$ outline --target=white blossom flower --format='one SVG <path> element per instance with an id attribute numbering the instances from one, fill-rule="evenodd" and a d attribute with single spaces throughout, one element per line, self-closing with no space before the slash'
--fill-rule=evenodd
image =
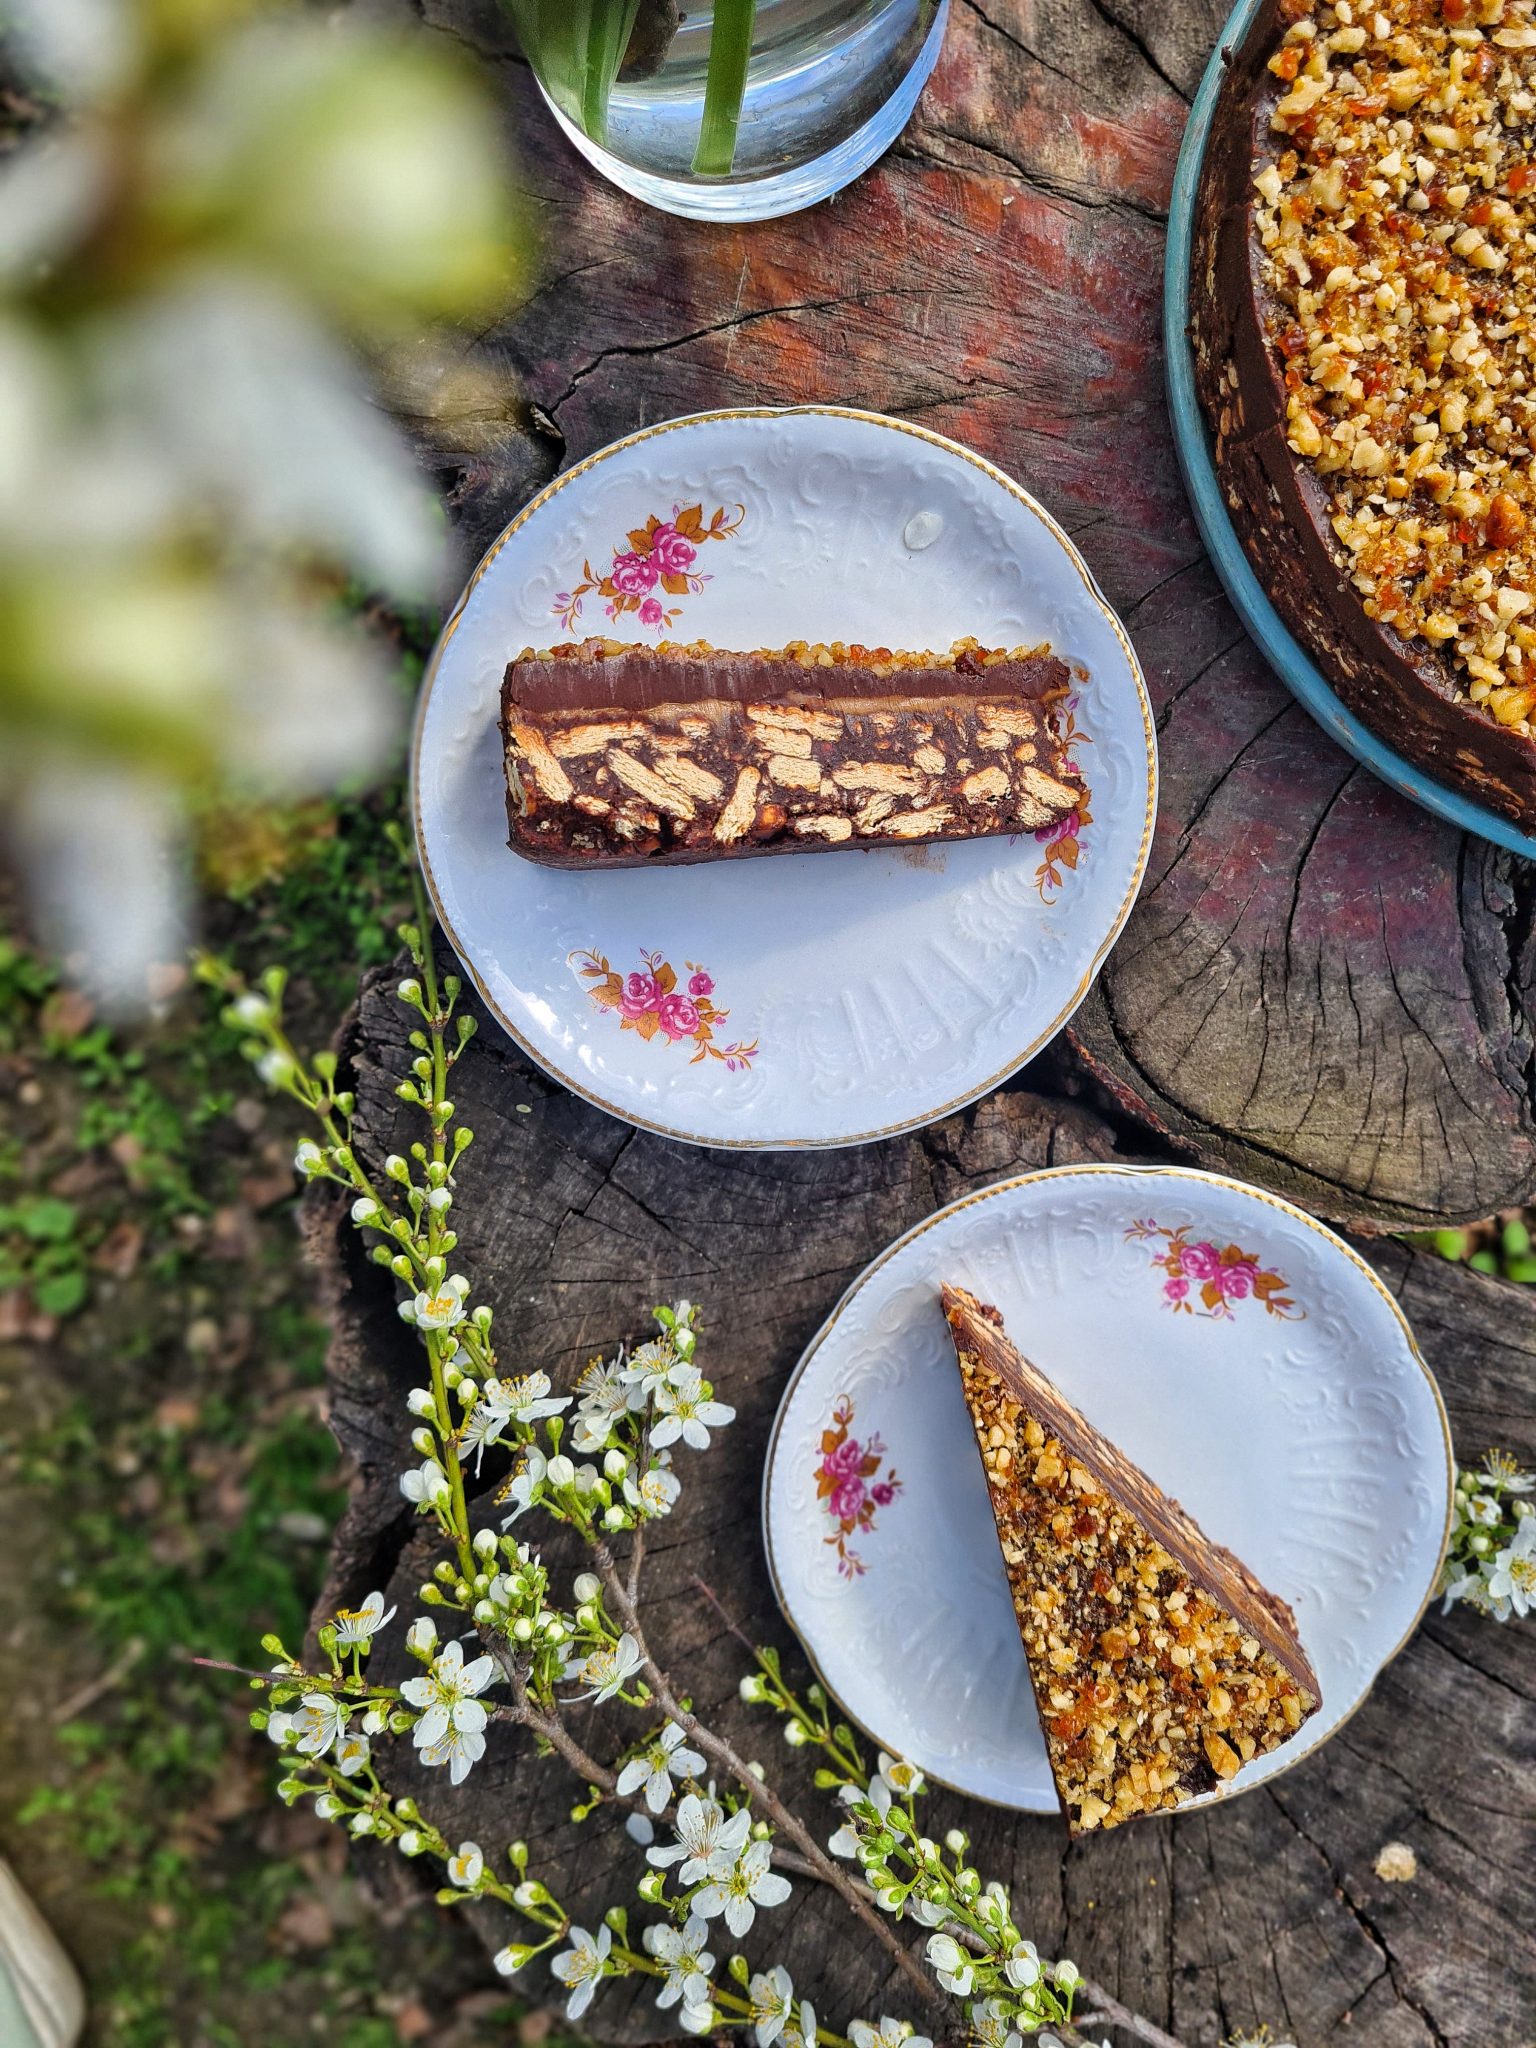
<path id="1" fill-rule="evenodd" d="M 1493 1556 L 1486 1571 L 1487 1596 L 1495 1603 L 1507 1602 L 1516 1614 L 1524 1618 L 1536 1603 L 1536 1517 L 1525 1517 L 1519 1524 L 1510 1544 Z"/>
<path id="2" fill-rule="evenodd" d="M 433 1292 L 420 1291 L 408 1305 L 412 1313 L 406 1319 L 429 1331 L 442 1331 L 452 1328 L 464 1318 L 465 1300 L 470 1290 L 468 1281 L 463 1275 L 451 1275 Z"/>
<path id="3" fill-rule="evenodd" d="M 974 1981 L 974 1969 L 970 1959 L 951 1936 L 939 1932 L 930 1937 L 925 1950 L 927 1959 L 945 1990 L 958 1997 L 968 1996 Z"/>
<path id="4" fill-rule="evenodd" d="M 1490 1496 L 1479 1494 L 1473 1496 L 1466 1505 L 1465 1513 L 1468 1520 L 1484 1527 L 1496 1526 L 1502 1519 L 1502 1514 L 1498 1501 Z"/>
<path id="5" fill-rule="evenodd" d="M 446 1866 L 448 1876 L 453 1884 L 465 1889 L 472 1889 L 479 1883 L 484 1867 L 483 1855 L 478 1845 L 472 1841 L 461 1842 L 457 1853 L 448 1859 Z"/>
<path id="6" fill-rule="evenodd" d="M 1440 1588 L 1444 1595 L 1441 1613 L 1449 1612 L 1452 1606 L 1464 1599 L 1476 1604 L 1474 1594 L 1481 1595 L 1484 1589 L 1481 1575 L 1470 1570 L 1461 1562 L 1447 1560 Z"/>
<path id="7" fill-rule="evenodd" d="M 1036 1985 L 1041 1981 L 1042 1971 L 1037 1950 L 1032 1942 L 1022 1940 L 1012 1945 L 1004 1964 L 1004 1974 L 1013 1988 L 1026 1989 Z"/>
<path id="8" fill-rule="evenodd" d="M 590 2004 L 597 1985 L 603 1976 L 612 1941 L 611 1930 L 604 1924 L 595 1941 L 585 1929 L 573 1925 L 569 1930 L 572 1946 L 555 1957 L 550 1966 L 553 1974 L 571 1989 L 565 2013 L 569 2020 L 579 2019 Z"/>
<path id="9" fill-rule="evenodd" d="M 635 1349 L 619 1367 L 619 1377 L 628 1389 L 627 1404 L 632 1411 L 640 1411 L 668 1380 L 669 1374 L 682 1368 L 671 1345 L 662 1339 L 653 1339 Z"/>
<path id="10" fill-rule="evenodd" d="M 781 2039 L 781 2048 L 817 2048 L 817 2022 L 814 2008 L 809 2000 L 802 2000 L 795 2015 L 786 2023 Z M 931 2042 L 924 2047 L 931 2048 Z"/>
<path id="11" fill-rule="evenodd" d="M 240 1023 L 252 1028 L 262 1025 L 272 1017 L 272 1005 L 268 997 L 256 991 L 246 991 L 239 995 L 232 1005 L 235 1018 Z"/>
<path id="12" fill-rule="evenodd" d="M 451 1782 L 456 1785 L 462 1783 L 472 1767 L 484 1754 L 486 1745 L 483 1733 L 473 1729 L 449 1726 L 438 1740 L 425 1744 L 417 1743 L 420 1762 L 429 1767 L 449 1767 Z"/>
<path id="13" fill-rule="evenodd" d="M 405 1681 L 400 1688 L 403 1699 L 423 1711 L 412 1732 L 416 1748 L 424 1750 L 441 1743 L 450 1730 L 459 1734 L 481 1734 L 488 1718 L 488 1709 L 476 1696 L 494 1681 L 496 1668 L 493 1659 L 486 1654 L 465 1665 L 461 1643 L 450 1640 L 435 1657 L 429 1672 Z"/>
<path id="14" fill-rule="evenodd" d="M 768 1972 L 754 1975 L 749 1985 L 750 2018 L 758 2048 L 772 2048 L 782 2035 L 793 2014 L 794 2006 L 793 1984 L 788 1971 L 780 1964 Z"/>
<path id="15" fill-rule="evenodd" d="M 362 1727 L 364 1733 L 371 1737 L 384 1732 L 389 1724 L 389 1711 L 383 1704 L 376 1704 L 369 1707 L 363 1716 Z"/>
<path id="16" fill-rule="evenodd" d="M 883 2015 L 877 2026 L 861 2020 L 850 2021 L 847 2034 L 856 2048 L 932 2048 L 931 2041 L 912 2032 L 909 2025 L 889 2015 Z"/>
<path id="17" fill-rule="evenodd" d="M 358 1774 L 369 1762 L 372 1747 L 364 1734 L 348 1732 L 342 1735 L 336 1745 L 337 1764 L 342 1775 L 349 1778 Z"/>
<path id="18" fill-rule="evenodd" d="M 589 1690 L 570 1696 L 576 1700 L 592 1698 L 601 1703 L 612 1698 L 623 1689 L 640 1665 L 640 1653 L 634 1638 L 625 1632 L 616 1643 L 602 1642 L 585 1656 L 577 1655 L 567 1662 L 562 1675 L 566 1679 L 581 1679 Z"/>
<path id="19" fill-rule="evenodd" d="M 703 2007 L 709 1999 L 709 1974 L 716 1960 L 704 1948 L 709 1937 L 706 1921 L 691 1913 L 682 1929 L 660 1922 L 649 1924 L 643 1934 L 644 1946 L 665 1966 L 666 1976 L 656 2000 L 659 2007 L 668 2008 L 681 2001 L 685 2007 Z"/>
<path id="20" fill-rule="evenodd" d="M 497 1495 L 498 1503 L 513 1502 L 513 1512 L 503 1519 L 501 1526 L 504 1530 L 533 1506 L 547 1473 L 548 1462 L 543 1453 L 533 1446 L 527 1446 L 516 1470 Z"/>
<path id="21" fill-rule="evenodd" d="M 648 1851 L 648 1861 L 655 1867 L 666 1867 L 683 1859 L 677 1878 L 686 1887 L 708 1876 L 712 1858 L 721 1852 L 733 1859 L 750 1834 L 751 1816 L 744 1807 L 727 1819 L 723 1808 L 714 1799 L 690 1793 L 680 1800 L 674 1820 L 675 1843 Z"/>
<path id="22" fill-rule="evenodd" d="M 1070 1991 L 1076 1988 L 1081 1982 L 1081 1974 L 1076 1965 L 1069 1959 L 1061 1959 L 1053 1967 L 1052 1975 L 1057 1988 Z"/>
<path id="23" fill-rule="evenodd" d="M 705 1769 L 704 1758 L 692 1750 L 682 1747 L 685 1737 L 683 1728 L 670 1721 L 643 1750 L 624 1765 L 617 1779 L 616 1790 L 620 1797 L 626 1797 L 643 1787 L 646 1804 L 653 1814 L 660 1814 L 671 1801 L 674 1776 L 680 1781 L 699 1776 Z"/>
<path id="24" fill-rule="evenodd" d="M 859 1856 L 860 1838 L 855 1822 L 851 1818 L 844 1822 L 829 1840 L 828 1847 L 833 1854 L 848 1859 L 855 1859 Z M 838 1798 L 841 1803 L 849 1807 L 865 1802 L 866 1795 L 855 1785 L 844 1785 L 839 1789 Z M 887 1808 L 889 1803 L 889 1794 L 887 1790 L 886 1795 Z"/>
<path id="25" fill-rule="evenodd" d="M 450 1490 L 446 1475 L 436 1458 L 426 1457 L 418 1469 L 401 1474 L 399 1484 L 402 1495 L 416 1507 L 430 1506 L 449 1497 Z"/>
<path id="26" fill-rule="evenodd" d="M 512 1423 L 526 1425 L 564 1410 L 569 1405 L 570 1396 L 549 1398 L 552 1384 L 544 1372 L 538 1372 L 489 1382 L 456 1436 L 461 1450 L 476 1449 L 476 1469 L 478 1473 L 485 1448 L 499 1441 L 504 1430 Z"/>
<path id="27" fill-rule="evenodd" d="M 1516 1495 L 1524 1495 L 1536 1490 L 1536 1474 L 1523 1470 L 1509 1453 L 1499 1450 L 1490 1450 L 1484 1458 L 1484 1471 L 1489 1479 L 1501 1484 L 1504 1492 Z"/>
<path id="28" fill-rule="evenodd" d="M 356 1198 L 351 1207 L 351 1217 L 354 1223 L 361 1225 L 374 1223 L 383 1217 L 383 1212 L 379 1204 L 373 1197 L 364 1196 Z"/>
<path id="29" fill-rule="evenodd" d="M 706 1919 L 722 1913 L 731 1934 L 741 1939 L 751 1928 L 758 1907 L 772 1908 L 790 1897 L 790 1882 L 770 1870 L 771 1844 L 765 1840 L 750 1841 L 737 1853 L 719 1847 L 709 1861 L 709 1880 L 694 1897 L 693 1909 Z"/>
<path id="30" fill-rule="evenodd" d="M 655 1390 L 654 1405 L 660 1420 L 652 1427 L 651 1440 L 658 1449 L 680 1438 L 692 1448 L 703 1450 L 709 1447 L 709 1427 L 720 1428 L 734 1420 L 735 1409 L 704 1396 L 702 1375 L 694 1368 L 687 1368 L 663 1380 Z"/>
<path id="31" fill-rule="evenodd" d="M 301 1754 L 318 1757 L 325 1754 L 344 1732 L 347 1722 L 347 1709 L 329 1694 L 317 1692 L 303 1694 L 299 1709 L 291 1718 L 293 1728 L 298 1731 L 295 1746 Z"/>
<path id="32" fill-rule="evenodd" d="M 713 2032 L 718 2023 L 719 2013 L 711 2001 L 698 2006 L 684 2005 L 679 2014 L 679 2022 L 685 2032 L 694 2035 L 704 2035 Z"/>
<path id="33" fill-rule="evenodd" d="M 338 1649 L 369 1647 L 373 1636 L 394 1617 L 398 1609 L 392 1606 L 386 1612 L 383 1592 L 371 1591 L 357 1609 L 338 1609 L 333 1623 Z"/>
<path id="34" fill-rule="evenodd" d="M 925 1791 L 925 1780 L 922 1773 L 917 1767 L 902 1759 L 895 1759 L 882 1750 L 878 1754 L 878 1778 L 894 1795 L 905 1798 L 915 1796 Z"/>
<path id="35" fill-rule="evenodd" d="M 312 1140 L 306 1139 L 299 1143 L 296 1151 L 294 1164 L 296 1171 L 307 1178 L 319 1173 L 324 1167 L 324 1156 L 319 1145 Z"/>
<path id="36" fill-rule="evenodd" d="M 942 1924 L 947 1915 L 946 1909 L 932 1901 L 911 1896 L 906 1902 L 905 1913 L 920 1924 L 929 1927 L 936 1927 Z"/>
<path id="37" fill-rule="evenodd" d="M 573 1446 L 584 1455 L 595 1452 L 606 1443 L 616 1422 L 629 1410 L 631 1389 L 618 1362 L 607 1364 L 594 1359 L 577 1382 L 578 1410 L 573 1422 Z"/>
<path id="38" fill-rule="evenodd" d="M 970 2012 L 972 2024 L 972 2038 L 983 2048 L 1022 2048 L 1022 2036 L 1011 2026 L 1008 2008 L 1001 1999 L 991 1998 L 972 2005 Z"/>
<path id="39" fill-rule="evenodd" d="M 409 1651 L 418 1655 L 428 1655 L 435 1649 L 438 1633 L 435 1622 L 430 1616 L 420 1616 L 412 1622 L 407 1632 L 406 1646 Z"/>
<path id="40" fill-rule="evenodd" d="M 286 1745 L 293 1731 L 296 1716 L 284 1710 L 275 1710 L 268 1715 L 266 1729 L 269 1739 L 280 1747 Z"/>
<path id="41" fill-rule="evenodd" d="M 664 1462 L 653 1465 L 638 1481 L 632 1474 L 626 1474 L 623 1484 L 624 1495 L 631 1505 L 641 1510 L 647 1519 L 661 1519 L 669 1513 L 680 1494 L 681 1483 Z"/>

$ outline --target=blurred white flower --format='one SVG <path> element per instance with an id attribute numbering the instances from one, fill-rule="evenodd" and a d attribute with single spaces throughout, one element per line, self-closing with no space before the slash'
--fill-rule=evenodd
<path id="1" fill-rule="evenodd" d="M 134 420 L 161 462 L 245 542 L 267 548 L 303 547 L 334 556 L 359 574 L 401 595 L 428 596 L 443 559 L 445 527 L 406 447 L 368 400 L 350 356 L 282 288 L 237 272 L 210 271 L 184 279 L 111 325 L 109 351 L 99 364 L 99 386 L 109 407 Z"/>
<path id="2" fill-rule="evenodd" d="M 379 772 L 396 744 L 402 712 L 381 653 L 331 615 L 338 574 L 414 599 L 433 595 L 445 570 L 445 522 L 412 456 L 373 403 L 345 339 L 422 351 L 422 321 L 485 314 L 506 292 L 520 263 L 492 110 L 446 41 L 294 8 L 250 24 L 237 8 L 164 8 L 148 0 L 10 0 L 5 11 L 22 64 L 62 99 L 64 112 L 0 164 L 0 804 L 44 941 L 106 1009 L 144 1006 L 154 964 L 175 959 L 186 943 L 185 841 L 194 800 L 304 795 Z"/>
<path id="3" fill-rule="evenodd" d="M 15 34 L 24 60 L 36 74 L 74 103 L 93 100 L 116 85 L 126 73 L 139 45 L 132 20 L 116 0 L 7 0 L 4 11 L 7 28 Z"/>

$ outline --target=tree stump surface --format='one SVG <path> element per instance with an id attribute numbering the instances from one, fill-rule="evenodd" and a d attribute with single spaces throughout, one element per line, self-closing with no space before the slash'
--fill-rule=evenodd
<path id="1" fill-rule="evenodd" d="M 539 288 L 475 348 L 517 380 L 517 400 L 437 427 L 434 454 L 466 550 L 474 555 L 556 470 L 645 423 L 704 407 L 821 401 L 921 418 L 1003 464 L 1070 530 L 1139 648 L 1158 714 L 1163 795 L 1148 881 L 1125 934 L 1066 1038 L 1014 1084 L 923 1132 L 852 1151 L 741 1154 L 675 1147 L 585 1106 L 533 1068 L 489 1021 L 456 1074 L 455 1099 L 479 1138 L 461 1173 L 460 1261 L 497 1309 L 502 1358 L 569 1382 L 589 1354 L 642 1334 L 649 1304 L 688 1293 L 707 1309 L 704 1362 L 740 1419 L 702 1460 L 647 1566 L 653 1630 L 668 1666 L 747 1753 L 782 1762 L 807 1814 L 834 1822 L 767 1716 L 735 1698 L 745 1654 L 696 1586 L 702 1577 L 751 1639 L 778 1644 L 797 1679 L 807 1670 L 772 1601 L 758 1530 L 761 1460 L 778 1399 L 800 1350 L 865 1262 L 944 1201 L 1025 1167 L 1112 1155 L 1195 1160 L 1250 1178 L 1351 1227 L 1463 1220 L 1536 1197 L 1530 1009 L 1535 964 L 1529 871 L 1406 804 L 1334 749 L 1252 649 L 1207 564 L 1181 489 L 1164 405 L 1158 327 L 1165 212 L 1188 100 L 1221 23 L 1223 0 L 958 0 L 940 65 L 896 151 L 837 200 L 780 223 L 728 230 L 645 211 L 590 174 L 554 130 L 496 0 L 414 0 L 425 20 L 477 48 L 504 99 L 544 256 Z M 1531 1633 L 1432 1615 L 1336 1738 L 1284 1777 L 1230 1804 L 1069 1847 L 1062 1824 L 932 1795 L 927 1825 L 968 1827 L 980 1869 L 1009 1881 L 1032 1935 L 1197 2048 L 1262 2024 L 1307 2048 L 1519 2048 L 1532 2036 Z M 432 1560 L 397 1492 L 421 1364 L 384 1274 L 363 1258 L 341 1207 L 312 1194 L 308 1225 L 334 1294 L 333 1421 L 360 1483 L 334 1552 L 327 1604 L 383 1586 L 406 1608 Z M 1536 1456 L 1536 1308 L 1518 1291 L 1377 1238 L 1363 1245 L 1404 1304 L 1443 1387 L 1463 1457 L 1496 1443 Z M 517 1836 L 586 1922 L 631 1891 L 639 1858 L 610 1813 L 572 1829 L 573 1779 L 499 1730 L 464 1788 L 395 1771 L 445 1826 L 493 1851 Z M 790 1905 L 755 1928 L 829 2020 L 911 2009 L 838 1903 L 800 1881 Z M 344 1035 L 370 1164 L 417 1134 L 390 1090 L 405 1061 L 406 1020 L 383 977 L 368 988 Z M 585 2024 L 625 2041 L 665 2037 L 668 2017 L 622 1986 L 605 1992 Z M 1389 1886 L 1372 1866 L 1393 1839 L 1416 1850 L 1417 1881 Z M 605 1713 L 581 1731 L 611 1754 L 618 1725 Z"/>
<path id="2" fill-rule="evenodd" d="M 1114 1995 L 1198 2048 L 1263 2024 L 1305 2048 L 1523 2048 L 1536 2007 L 1530 1844 L 1535 1657 L 1529 1628 L 1432 1615 L 1335 1739 L 1281 1778 L 1226 1805 L 1069 1845 L 1061 1820 L 1012 1814 L 938 1791 L 922 1803 L 927 1828 L 970 1830 L 977 1867 L 1013 1886 L 1020 1920 L 1047 1955 L 1067 1954 Z M 591 1354 L 644 1334 L 650 1304 L 686 1293 L 706 1312 L 700 1360 L 739 1417 L 706 1454 L 686 1458 L 680 1507 L 653 1531 L 643 1585 L 653 1647 L 704 1717 L 777 1771 L 823 1839 L 837 1822 L 767 1713 L 736 1697 L 748 1655 L 698 1587 L 701 1578 L 749 1640 L 777 1645 L 794 1684 L 810 1674 L 775 1605 L 760 1541 L 759 1500 L 766 1441 L 783 1387 L 804 1345 L 868 1260 L 941 1204 L 1017 1171 L 1080 1160 L 1154 1156 L 1128 1119 L 1115 1125 L 1080 1101 L 1015 1084 L 920 1133 L 859 1149 L 748 1155 L 685 1148 L 620 1124 L 547 1079 L 481 1015 L 481 1031 L 455 1073 L 455 1105 L 477 1136 L 459 1173 L 457 1260 L 495 1309 L 497 1346 L 508 1371 L 542 1367 L 564 1388 Z M 309 1239 L 328 1275 L 336 1331 L 331 1356 L 332 1425 L 359 1468 L 356 1495 L 338 1536 L 320 1616 L 381 1586 L 403 1612 L 374 1657 L 387 1683 L 404 1672 L 399 1633 L 435 1557 L 398 1493 L 398 1474 L 414 1461 L 404 1395 L 424 1374 L 419 1341 L 396 1317 L 394 1282 L 365 1256 L 342 1202 L 314 1191 L 308 1200 Z M 607 1809 L 578 1829 L 567 1818 L 582 1789 L 558 1759 L 537 1759 L 521 1732 L 498 1728 L 463 1788 L 416 1768 L 406 1744 L 384 1766 L 392 1791 L 410 1791 L 452 1840 L 474 1838 L 490 1856 L 516 1837 L 583 1925 L 632 1896 L 642 1856 Z M 1379 1238 L 1362 1242 L 1411 1318 L 1443 1388 L 1464 1457 L 1495 1443 L 1536 1455 L 1536 1307 L 1517 1289 Z M 800 1879 L 788 1905 L 760 1919 L 743 1947 L 783 1961 L 829 2023 L 888 2011 L 920 2018 L 839 1900 Z M 416 1137 L 418 1116 L 392 1094 L 410 1053 L 393 970 L 368 984 L 340 1046 L 359 1098 L 358 1149 L 371 1170 Z M 671 2031 L 644 1986 L 608 1986 L 583 2023 L 605 2039 L 655 2041 Z M 637 1731 L 633 1715 L 578 1707 L 576 1730 L 592 1753 L 609 1758 Z M 1384 1884 L 1372 1865 L 1391 1840 L 1412 1846 L 1420 1869 L 1413 1884 Z M 489 1950 L 509 1937 L 507 1922 L 472 1908 Z M 482 1516 L 506 1463 L 488 1458 Z M 534 1996 L 557 1989 L 530 1971 Z"/>
<path id="3" fill-rule="evenodd" d="M 438 454 L 467 549 L 475 554 L 555 470 L 650 421 L 733 404 L 827 402 L 916 418 L 993 458 L 1036 494 L 1073 536 L 1137 645 L 1154 698 L 1163 770 L 1159 824 L 1142 899 L 1066 1043 L 1120 1107 L 1195 1159 L 1252 1179 L 1343 1223 L 1465 1221 L 1536 1197 L 1531 1019 L 1533 895 L 1524 865 L 1414 809 L 1342 754 L 1289 695 L 1248 641 L 1206 561 L 1178 476 L 1163 387 L 1159 323 L 1165 212 L 1188 103 L 1226 10 L 1214 0 L 955 0 L 942 59 L 894 153 L 837 199 L 778 223 L 729 228 L 676 220 L 637 205 L 589 172 L 553 127 L 496 0 L 415 0 L 428 21 L 481 51 L 507 108 L 544 264 L 537 290 L 478 345 L 521 392 L 505 415 L 450 422 Z"/>

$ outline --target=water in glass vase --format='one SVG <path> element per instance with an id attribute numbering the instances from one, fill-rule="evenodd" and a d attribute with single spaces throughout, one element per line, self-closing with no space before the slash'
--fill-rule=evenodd
<path id="1" fill-rule="evenodd" d="M 561 126 L 582 153 L 619 186 L 659 207 L 693 217 L 729 221 L 769 218 L 815 202 L 848 183 L 879 156 L 900 133 L 938 53 L 950 0 L 508 0 L 526 52 Z"/>

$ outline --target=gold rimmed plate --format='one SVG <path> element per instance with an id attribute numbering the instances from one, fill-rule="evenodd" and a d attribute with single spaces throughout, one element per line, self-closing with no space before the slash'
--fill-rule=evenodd
<path id="1" fill-rule="evenodd" d="M 1320 1745 L 1347 1719 L 1417 1624 L 1437 1580 L 1449 1525 L 1454 1466 L 1440 1394 L 1395 1300 L 1355 1251 L 1299 1209 L 1241 1183 L 1191 1170 L 1087 1165 L 1031 1173 L 961 1200 L 907 1233 L 859 1277 L 802 1357 L 779 1408 L 764 1474 L 763 1530 L 777 1598 L 828 1688 L 879 1743 L 954 1789 L 1029 1812 L 1057 1807 L 978 1456 L 939 1299 L 941 1283 L 958 1283 L 1001 1309 L 1011 1336 L 1104 1433 L 1292 1607 L 1323 1691 L 1322 1709 L 1289 1744 L 1248 1764 L 1211 1799 L 1232 1796 L 1273 1777 Z"/>
<path id="2" fill-rule="evenodd" d="M 903 422 L 829 407 L 705 413 L 647 429 L 578 464 L 534 500 L 487 553 L 445 629 L 427 672 L 413 752 L 414 813 L 420 855 L 442 926 L 495 1017 L 538 1063 L 581 1096 L 638 1125 L 700 1144 L 752 1147 L 848 1145 L 921 1125 L 991 1089 L 1057 1032 L 1082 999 L 1129 913 L 1145 869 L 1157 792 L 1151 707 L 1131 645 L 1065 534 L 1013 479 L 959 444 Z M 1075 669 L 1068 733 L 1091 795 L 1083 810 L 1046 835 L 595 874 L 538 867 L 508 850 L 497 714 L 502 673 L 513 652 L 591 634 L 644 642 L 701 638 L 723 647 L 777 646 L 792 638 L 940 649 L 969 634 L 991 645 L 1051 644 Z"/>

